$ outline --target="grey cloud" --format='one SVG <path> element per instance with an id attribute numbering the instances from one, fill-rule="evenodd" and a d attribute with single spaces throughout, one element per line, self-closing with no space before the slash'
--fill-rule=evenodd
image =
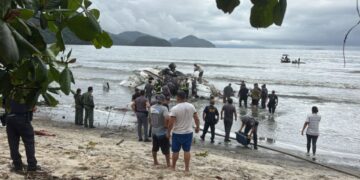
<path id="1" fill-rule="evenodd" d="M 105 29 L 111 32 L 116 33 L 131 30 L 136 30 L 166 38 L 178 37 L 182 37 L 189 34 L 193 34 L 210 40 L 219 44 L 232 44 L 236 45 L 241 44 L 269 44 L 314 45 L 341 45 L 342 41 L 347 30 L 359 20 L 355 7 L 355 1 L 321 0 L 314 1 L 306 0 L 288 0 L 288 6 L 284 22 L 281 27 L 273 26 L 266 29 L 256 29 L 251 27 L 249 21 L 251 1 L 243 0 L 239 7 L 230 15 L 224 14 L 216 8 L 215 0 L 209 0 L 205 1 L 201 0 L 94 0 L 94 6 L 101 10 L 101 15 L 100 22 Z M 351 35 L 349 41 L 349 45 L 360 45 L 360 30 L 355 30 Z"/>

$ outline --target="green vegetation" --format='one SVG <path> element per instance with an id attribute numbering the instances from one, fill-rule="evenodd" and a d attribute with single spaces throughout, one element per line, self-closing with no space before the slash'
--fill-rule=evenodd
<path id="1" fill-rule="evenodd" d="M 6 98 L 10 98 L 22 103 L 33 105 L 37 102 L 39 96 L 42 95 L 46 103 L 51 106 L 57 105 L 57 100 L 52 96 L 61 92 L 69 96 L 71 90 L 71 84 L 75 83 L 73 75 L 67 64 L 75 63 L 76 59 L 71 57 L 71 50 L 66 52 L 63 36 L 63 31 L 66 27 L 81 40 L 91 42 L 96 48 L 100 48 L 104 47 L 108 48 L 112 46 L 112 41 L 108 33 L 101 29 L 98 21 L 100 14 L 99 10 L 91 8 L 91 1 L 87 0 L 0 0 L 0 94 Z M 46 44 L 39 30 L 48 30 L 56 34 L 56 42 L 50 45 Z"/>

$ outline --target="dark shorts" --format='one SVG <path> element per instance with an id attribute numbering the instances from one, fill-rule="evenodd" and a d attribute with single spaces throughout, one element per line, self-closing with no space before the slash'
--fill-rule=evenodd
<path id="1" fill-rule="evenodd" d="M 153 142 L 153 146 L 152 151 L 154 152 L 158 152 L 161 147 L 162 154 L 163 153 L 165 155 L 170 154 L 170 143 L 168 137 L 167 139 L 165 135 L 161 136 L 158 136 L 154 135 L 152 137 L 153 141 L 151 142 Z"/>
<path id="2" fill-rule="evenodd" d="M 194 133 L 182 134 L 177 134 L 173 133 L 172 136 L 172 152 L 174 153 L 178 153 L 180 150 L 182 148 L 184 152 L 190 152 L 192 142 L 193 134 Z"/>

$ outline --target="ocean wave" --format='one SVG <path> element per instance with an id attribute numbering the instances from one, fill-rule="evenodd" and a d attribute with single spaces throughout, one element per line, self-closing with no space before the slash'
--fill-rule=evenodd
<path id="1" fill-rule="evenodd" d="M 312 96 L 298 95 L 294 95 L 278 94 L 278 97 L 286 98 L 299 99 L 303 99 L 315 101 L 317 103 L 329 103 L 331 102 L 336 103 L 353 104 L 360 104 L 360 102 L 356 101 L 357 100 L 353 100 L 339 99 L 331 98 L 316 96 Z"/>
<path id="2" fill-rule="evenodd" d="M 98 63 L 102 63 L 121 64 L 134 64 L 149 65 L 154 66 L 154 65 L 167 67 L 169 64 L 169 63 L 173 62 L 178 65 L 187 66 L 193 66 L 195 60 L 192 60 L 192 62 L 188 62 L 176 61 L 175 62 L 171 59 L 170 59 L 167 61 L 163 60 L 159 61 L 153 60 L 103 60 L 100 62 Z M 252 66 L 242 65 L 233 65 L 214 63 L 196 63 L 202 66 L 209 67 L 218 67 L 233 68 L 237 68 L 256 69 L 263 69 L 263 67 Z M 197 61 L 201 62 L 203 61 L 199 60 Z"/>
<path id="3" fill-rule="evenodd" d="M 255 82 L 261 84 L 284 85 L 287 86 L 312 87 L 333 88 L 344 89 L 360 89 L 360 86 L 356 84 L 338 83 L 318 82 L 303 81 L 293 80 L 285 80 L 287 81 L 281 80 L 275 80 L 257 79 L 243 78 L 239 77 L 225 76 L 215 76 L 213 77 L 207 77 L 207 79 L 223 81 L 230 82 L 239 82 L 239 83 L 243 80 L 246 82 Z"/>
<path id="4" fill-rule="evenodd" d="M 347 73 L 356 74 L 360 74 L 360 71 L 358 70 L 353 70 L 355 71 L 350 71 Z"/>

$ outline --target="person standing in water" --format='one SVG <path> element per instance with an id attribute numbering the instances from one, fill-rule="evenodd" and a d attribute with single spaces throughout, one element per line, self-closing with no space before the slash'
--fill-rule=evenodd
<path id="1" fill-rule="evenodd" d="M 229 100 L 230 98 L 234 93 L 234 92 L 231 86 L 231 83 L 229 83 L 229 85 L 224 88 L 223 93 L 223 103 L 226 103 L 228 98 Z"/>
<path id="2" fill-rule="evenodd" d="M 261 90 L 258 86 L 258 83 L 256 83 L 255 82 L 254 87 L 251 91 L 252 105 L 258 107 L 259 101 L 261 97 Z"/>
<path id="3" fill-rule="evenodd" d="M 266 108 L 266 103 L 268 96 L 268 91 L 266 87 L 266 84 L 263 84 L 261 90 L 261 108 L 264 109 Z"/>
<path id="4" fill-rule="evenodd" d="M 242 101 L 244 101 L 244 105 L 246 109 L 247 107 L 247 101 L 249 90 L 246 86 L 244 81 L 243 83 L 242 81 L 238 95 L 239 99 L 239 107 L 242 107 Z"/>
<path id="5" fill-rule="evenodd" d="M 200 85 L 202 83 L 202 79 L 204 71 L 202 67 L 200 65 L 196 64 L 194 64 L 194 72 L 198 71 L 199 72 L 198 81 Z"/>
<path id="6" fill-rule="evenodd" d="M 274 114 L 276 108 L 278 104 L 278 99 L 277 95 L 276 95 L 274 90 L 273 89 L 272 94 L 269 95 L 268 98 L 269 99 L 268 104 L 269 112 L 270 114 Z"/>
<path id="7" fill-rule="evenodd" d="M 152 79 L 149 79 L 147 84 L 146 84 L 144 89 L 145 91 L 145 96 L 148 100 L 151 105 L 151 101 L 154 89 L 154 85 L 152 83 Z"/>
<path id="8" fill-rule="evenodd" d="M 315 160 L 316 160 L 316 146 L 317 140 L 319 136 L 319 124 L 322 116 L 318 115 L 318 108 L 315 106 L 313 106 L 312 109 L 312 114 L 308 115 L 303 127 L 302 132 L 301 130 L 301 135 L 304 135 L 304 131 L 307 127 L 306 135 L 307 139 L 307 151 L 306 155 L 309 156 L 310 156 L 310 149 L 312 144 L 312 159 Z"/>

